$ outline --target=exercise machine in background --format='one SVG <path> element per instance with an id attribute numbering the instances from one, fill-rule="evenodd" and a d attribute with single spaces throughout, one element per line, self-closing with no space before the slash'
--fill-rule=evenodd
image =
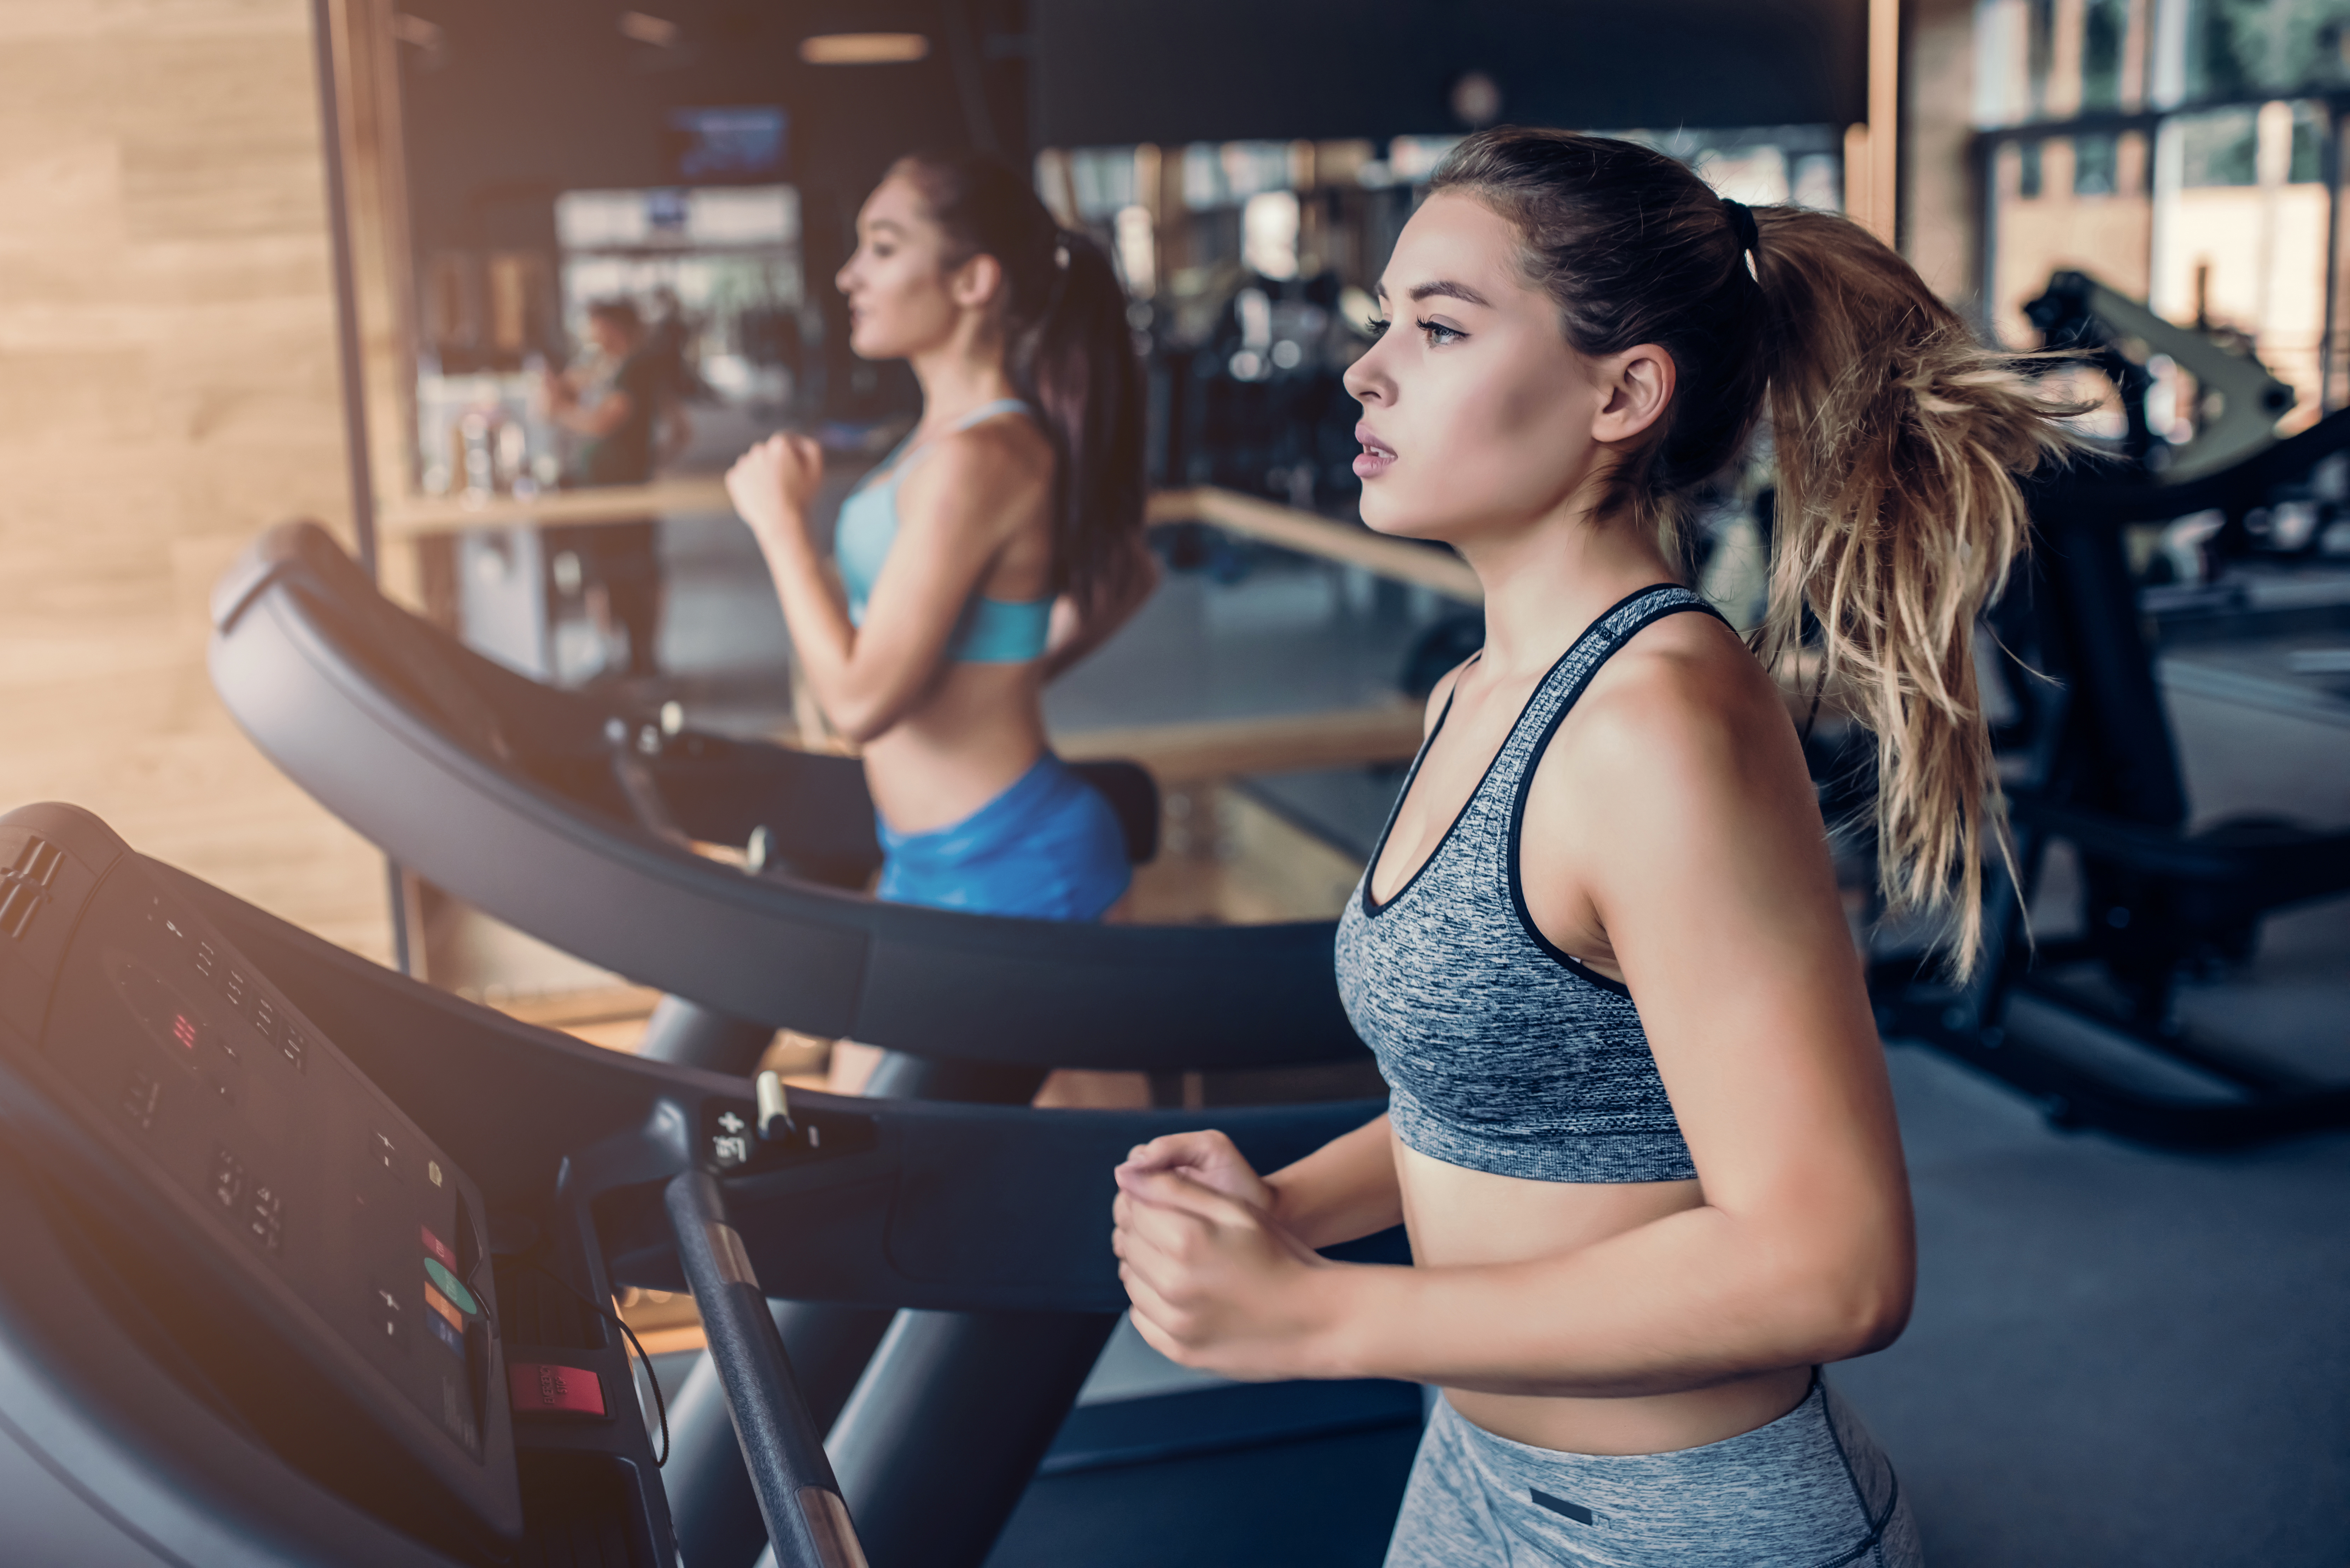
<path id="1" fill-rule="evenodd" d="M 2158 677 L 2156 632 L 2350 634 L 2350 595 L 2294 595 L 2284 607 L 2261 607 L 2258 577 L 2221 577 L 2189 593 L 2165 588 L 2161 617 L 2129 564 L 2128 535 L 2199 513 L 2228 519 L 2219 536 L 2257 540 L 2245 520 L 2304 504 L 2350 461 L 2350 411 L 2280 441 L 2272 427 L 2291 396 L 2248 357 L 2154 317 L 2080 274 L 2060 273 L 2031 311 L 2054 348 L 2084 348 L 2116 385 L 2131 426 L 2118 462 L 2084 462 L 2032 487 L 2034 553 L 1992 618 L 2009 717 L 1994 735 L 2005 762 L 2021 885 L 1993 865 L 1984 913 L 1990 946 L 1978 979 L 1954 988 L 1910 955 L 1880 956 L 1872 978 L 1885 1032 L 1920 1038 L 2035 1096 L 2055 1119 L 2177 1147 L 2213 1147 L 2350 1124 L 2350 1064 L 2289 1063 L 2194 1039 L 2177 1007 L 2181 979 L 2211 964 L 2249 958 L 2270 913 L 2350 893 L 2350 832 L 2260 814 L 2197 827 Z M 2169 354 L 2216 397 L 2200 431 L 2162 463 L 2143 416 L 2148 376 L 2124 347 Z M 2079 869 L 2070 907 L 2040 909 L 2067 936 L 2034 942 L 2027 923 L 2057 844 L 2068 846 Z M 2012 1003 L 2025 994 L 2041 1009 L 2029 1027 L 2019 1024 Z M 1832 779 L 1849 774 L 1848 759 L 1820 770 Z"/>

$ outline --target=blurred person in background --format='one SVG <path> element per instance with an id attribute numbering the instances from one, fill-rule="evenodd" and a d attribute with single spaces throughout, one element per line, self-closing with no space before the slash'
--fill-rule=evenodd
<path id="1" fill-rule="evenodd" d="M 691 433 L 678 390 L 675 346 L 650 338 L 635 303 L 622 296 L 598 300 L 588 306 L 588 336 L 596 353 L 567 372 L 547 372 L 544 389 L 551 421 L 577 439 L 565 481 L 568 486 L 641 485 L 686 448 Z M 656 520 L 646 518 L 590 524 L 549 526 L 542 530 L 543 548 L 561 584 L 565 555 L 574 561 L 579 590 L 607 660 L 596 680 L 655 674 L 662 599 Z"/>
<path id="2" fill-rule="evenodd" d="M 861 749 L 885 857 L 878 898 L 980 912 L 1085 922 L 1105 917 L 1131 877 L 1120 826 L 1107 801 L 1051 753 L 1040 706 L 1044 684 L 1097 646 L 1143 602 L 1157 578 L 1144 539 L 1141 379 L 1121 287 L 1098 245 L 1060 228 L 1019 171 L 992 155 L 961 151 L 911 155 L 895 165 L 858 213 L 857 249 L 837 275 L 859 358 L 908 360 L 922 389 L 920 422 L 842 504 L 829 564 L 809 532 L 824 458 L 813 439 L 783 433 L 751 449 L 728 473 L 728 491 L 763 550 L 785 612 L 801 673 L 832 728 Z M 852 1090 L 870 1070 L 871 1054 L 846 1044 L 836 1050 L 834 1086 Z"/>

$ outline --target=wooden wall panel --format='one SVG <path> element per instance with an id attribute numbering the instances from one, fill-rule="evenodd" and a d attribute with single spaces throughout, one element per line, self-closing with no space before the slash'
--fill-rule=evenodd
<path id="1" fill-rule="evenodd" d="M 390 951 L 380 858 L 278 774 L 238 732 L 214 697 L 204 670 L 207 595 L 224 566 L 270 521 L 304 514 L 348 528 L 328 251 L 308 7 L 298 0 L 0 0 L 0 804 L 66 799 L 99 811 L 134 844 L 336 940 L 379 958 Z"/>

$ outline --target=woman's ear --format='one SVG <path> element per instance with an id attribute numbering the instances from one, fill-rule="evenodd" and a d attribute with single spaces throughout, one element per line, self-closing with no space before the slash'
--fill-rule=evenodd
<path id="1" fill-rule="evenodd" d="M 1654 427 L 1669 405 L 1676 387 L 1677 369 L 1669 354 L 1659 345 L 1645 343 L 1594 361 L 1596 380 L 1602 398 L 1592 426 L 1593 439 L 1606 444 L 1629 441 Z"/>
<path id="2" fill-rule="evenodd" d="M 1004 275 L 1001 262 L 992 254 L 982 253 L 970 258 L 948 278 L 949 295 L 957 306 L 965 309 L 981 309 L 986 307 L 1003 289 Z"/>

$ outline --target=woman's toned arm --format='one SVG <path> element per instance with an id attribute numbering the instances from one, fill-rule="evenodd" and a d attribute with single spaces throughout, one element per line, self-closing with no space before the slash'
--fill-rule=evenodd
<path id="1" fill-rule="evenodd" d="M 1170 1171 L 1122 1178 L 1118 1243 L 1139 1329 L 1173 1359 L 1242 1376 L 1385 1375 L 1497 1393 L 1606 1397 L 1699 1388 L 1753 1373 L 1848 1357 L 1890 1344 L 1907 1319 L 1915 1269 L 1911 1217 L 1888 1084 L 1794 732 L 1759 670 L 1724 675 L 1726 661 L 1644 659 L 1596 683 L 1537 774 L 1528 810 L 1523 872 L 1529 887 L 1570 867 L 1632 992 L 1699 1174 L 1702 1204 L 1564 1255 L 1499 1265 L 1401 1269 L 1336 1265 L 1317 1257 L 1258 1210 Z"/>
<path id="2" fill-rule="evenodd" d="M 939 676 L 954 628 L 1003 544 L 1006 518 L 1017 516 L 1035 482 L 1012 452 L 981 431 L 941 438 L 925 461 L 919 504 L 901 493 L 899 534 L 868 598 L 862 627 L 852 623 L 841 593 L 808 534 L 807 510 L 822 476 L 823 456 L 816 441 L 795 434 L 780 434 L 750 450 L 727 474 L 728 493 L 757 539 L 775 585 L 802 672 L 833 728 L 852 742 L 866 742 L 889 730 L 920 698 Z"/>
<path id="3" fill-rule="evenodd" d="M 1402 1200 L 1394 1161 L 1393 1135 L 1385 1115 L 1264 1179 L 1274 1199 L 1269 1209 L 1274 1219 L 1311 1249 L 1326 1248 L 1381 1231 L 1403 1222 Z"/>

